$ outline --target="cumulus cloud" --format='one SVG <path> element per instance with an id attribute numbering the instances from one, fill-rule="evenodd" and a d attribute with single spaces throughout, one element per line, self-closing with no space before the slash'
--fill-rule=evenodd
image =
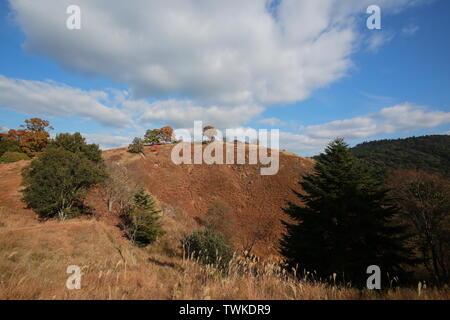
<path id="1" fill-rule="evenodd" d="M 275 117 L 269 117 L 271 118 L 266 118 L 259 120 L 259 123 L 271 126 L 272 127 L 283 126 L 284 124 L 284 122 L 279 119 Z"/>
<path id="2" fill-rule="evenodd" d="M 228 128 L 236 126 L 249 120 L 263 111 L 263 107 L 252 105 L 241 105 L 229 107 L 217 106 L 199 106 L 189 100 L 180 100 L 171 99 L 167 100 L 150 103 L 144 100 L 131 100 L 124 103 L 125 108 L 134 112 L 143 112 L 140 121 L 144 123 L 163 122 L 177 128 L 184 128 L 193 126 L 194 121 L 203 121 L 203 123 L 213 125 L 219 128 Z"/>
<path id="3" fill-rule="evenodd" d="M 429 111 L 428 108 L 405 103 L 401 105 L 385 108 L 374 114 L 343 120 L 333 121 L 325 124 L 309 126 L 304 129 L 305 133 L 312 137 L 323 138 L 343 137 L 349 139 L 356 139 L 374 136 L 382 134 L 389 134 L 397 132 L 404 132 L 427 128 L 431 128 L 450 123 L 450 112 L 438 111 Z"/>
<path id="4" fill-rule="evenodd" d="M 82 134 L 86 139 L 88 143 L 94 143 L 100 145 L 100 146 L 103 150 L 124 147 L 130 144 L 131 140 L 129 137 L 119 136 L 114 136 L 106 134 L 98 134 L 86 133 L 82 133 Z"/>
<path id="5" fill-rule="evenodd" d="M 295 151 L 301 154 L 309 154 L 321 151 L 329 141 L 337 137 L 342 137 L 348 140 L 360 139 L 374 137 L 385 134 L 391 134 L 399 132 L 407 132 L 421 129 L 437 127 L 446 124 L 450 124 L 450 112 L 438 111 L 431 111 L 429 108 L 405 103 L 405 104 L 384 108 L 376 113 L 349 119 L 339 120 L 317 125 L 312 125 L 305 127 L 299 134 L 283 132 L 280 136 L 282 148 Z"/>
<path id="6" fill-rule="evenodd" d="M 208 0 L 164 1 L 133 0 L 132 5 L 123 1 L 97 0 L 9 0 L 16 15 L 16 20 L 26 35 L 25 49 L 48 56 L 67 67 L 91 75 L 106 77 L 118 83 L 128 85 L 137 98 L 164 97 L 177 93 L 205 104 L 246 104 L 250 103 L 266 105 L 297 101 L 307 98 L 313 90 L 327 85 L 344 76 L 351 65 L 350 57 L 356 41 L 356 15 L 363 13 L 372 0 L 327 0 L 321 1 L 299 0 L 268 1 L 258 0 L 246 0 L 212 1 Z M 67 5 L 80 5 L 82 16 L 82 29 L 75 31 L 65 29 Z M 386 11 L 392 11 L 417 2 L 416 0 L 379 0 L 378 4 Z"/>
<path id="7" fill-rule="evenodd" d="M 117 109 L 108 107 L 100 102 L 108 98 L 108 93 L 101 91 L 86 91 L 49 81 L 47 82 L 15 79 L 11 79 L 0 75 L 0 106 L 22 113 L 32 115 L 38 114 L 42 115 L 63 117 L 72 116 L 79 116 L 83 118 L 96 121 L 101 124 L 111 127 L 125 127 L 131 125 L 131 121 L 127 115 Z"/>

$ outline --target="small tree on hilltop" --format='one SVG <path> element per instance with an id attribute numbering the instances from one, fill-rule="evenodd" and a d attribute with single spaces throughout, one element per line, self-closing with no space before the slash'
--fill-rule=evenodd
<path id="1" fill-rule="evenodd" d="M 160 214 L 161 210 L 159 210 L 152 196 L 146 193 L 144 189 L 139 189 L 133 196 L 132 204 L 123 211 L 122 218 L 122 228 L 127 236 L 132 242 L 141 247 L 147 246 L 157 240 L 157 238 L 164 234 L 160 221 Z"/>
<path id="2" fill-rule="evenodd" d="M 136 137 L 133 141 L 128 147 L 128 152 L 133 153 L 143 153 L 144 149 L 144 143 L 142 139 Z"/>
<path id="3" fill-rule="evenodd" d="M 147 130 L 144 136 L 144 144 L 146 145 L 150 145 L 159 144 L 160 142 L 159 130 L 157 129 L 153 129 L 151 130 Z"/>
<path id="4" fill-rule="evenodd" d="M 14 140 L 18 142 L 21 148 L 22 152 L 26 153 L 28 156 L 33 157 L 43 152 L 47 145 L 50 141 L 50 135 L 47 131 L 47 128 L 51 130 L 53 129 L 50 125 L 48 121 L 37 118 L 33 118 L 31 119 L 25 120 L 25 125 L 21 125 L 22 129 L 17 130 L 13 129 L 9 130 L 7 135 L 7 139 Z"/>
<path id="5" fill-rule="evenodd" d="M 325 153 L 319 156 L 315 166 L 315 173 L 305 176 L 301 185 L 306 194 L 297 194 L 304 204 L 304 208 L 291 203 L 285 211 L 295 222 L 284 222 L 287 232 L 281 242 L 281 252 L 284 256 L 289 267 L 312 272 L 316 271 L 318 276 L 327 279 L 335 272 L 340 279 L 362 285 L 367 279 L 366 269 L 369 265 L 379 265 L 383 274 L 389 273 L 390 277 L 403 275 L 402 264 L 410 262 L 408 250 L 403 246 L 405 238 L 403 233 L 405 229 L 403 226 L 393 225 L 392 221 L 398 210 L 387 196 L 388 190 L 383 189 L 378 182 L 373 179 L 371 170 L 363 163 L 353 156 L 347 144 L 341 139 L 337 139 L 326 148 Z"/>
<path id="6" fill-rule="evenodd" d="M 166 126 L 159 129 L 158 134 L 161 142 L 168 143 L 170 143 L 174 141 L 174 132 L 173 128 L 169 126 Z"/>

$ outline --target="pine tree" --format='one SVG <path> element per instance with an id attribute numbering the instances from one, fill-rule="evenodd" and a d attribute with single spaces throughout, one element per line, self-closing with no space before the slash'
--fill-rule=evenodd
<path id="1" fill-rule="evenodd" d="M 134 195 L 132 203 L 125 211 L 122 216 L 123 224 L 123 229 L 130 240 L 139 246 L 144 247 L 154 242 L 156 239 L 164 234 L 161 227 L 160 219 L 160 215 L 161 210 L 159 210 L 152 196 L 146 193 L 144 189 L 139 189 Z"/>
<path id="2" fill-rule="evenodd" d="M 286 259 L 287 265 L 292 268 L 298 267 L 300 271 L 306 270 L 323 279 L 329 279 L 335 272 L 340 282 L 351 282 L 355 285 L 365 284 L 367 267 L 371 265 L 379 266 L 383 275 L 389 274 L 391 278 L 395 276 L 404 276 L 402 265 L 409 262 L 409 253 L 402 244 L 406 239 L 403 226 L 394 225 L 392 221 L 398 210 L 391 202 L 387 195 L 388 190 L 382 188 L 374 178 L 370 168 L 352 155 L 350 149 L 343 139 L 336 139 L 326 148 L 325 153 L 319 156 L 315 166 L 315 173 L 305 176 L 301 185 L 306 194 L 296 194 L 305 206 L 300 206 L 290 203 L 285 212 L 292 218 L 293 222 L 282 221 L 288 230 L 281 241 L 281 252 Z"/>

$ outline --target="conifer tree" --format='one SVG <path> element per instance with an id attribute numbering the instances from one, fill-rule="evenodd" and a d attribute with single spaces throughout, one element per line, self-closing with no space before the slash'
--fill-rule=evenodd
<path id="1" fill-rule="evenodd" d="M 387 195 L 388 190 L 384 189 L 373 177 L 371 169 L 364 163 L 354 157 L 344 139 L 336 139 L 326 148 L 325 153 L 319 156 L 315 166 L 315 173 L 305 176 L 301 185 L 305 193 L 297 194 L 304 205 L 300 206 L 290 203 L 285 212 L 292 218 L 290 222 L 282 221 L 288 230 L 281 241 L 281 252 L 286 259 L 287 265 L 292 268 L 298 267 L 299 271 L 308 271 L 323 279 L 329 279 L 335 273 L 339 281 L 356 285 L 365 284 L 367 267 L 371 265 L 379 266 L 383 275 L 382 280 L 387 280 L 386 275 L 404 277 L 402 265 L 409 262 L 409 252 L 403 245 L 405 238 L 403 226 L 395 225 L 392 221 L 398 211 Z"/>
<path id="2" fill-rule="evenodd" d="M 128 238 L 134 243 L 139 246 L 144 247 L 154 242 L 156 239 L 164 234 L 161 227 L 160 216 L 161 209 L 159 210 L 152 196 L 146 193 L 144 189 L 140 189 L 134 194 L 132 204 L 127 208 L 122 216 L 123 224 L 123 228 Z"/>

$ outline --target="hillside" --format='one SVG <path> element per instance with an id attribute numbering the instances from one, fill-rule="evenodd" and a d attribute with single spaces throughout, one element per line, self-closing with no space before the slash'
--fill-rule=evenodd
<path id="1" fill-rule="evenodd" d="M 278 249 L 274 247 L 275 240 L 281 232 L 280 218 L 286 218 L 281 208 L 286 206 L 286 201 L 298 201 L 292 190 L 300 191 L 298 183 L 301 175 L 311 172 L 313 167 L 312 160 L 280 152 L 280 166 L 278 174 L 270 176 L 261 176 L 260 171 L 260 165 L 177 165 L 172 162 L 170 157 L 172 145 L 160 147 L 157 152 L 147 148 L 144 155 L 127 153 L 125 148 L 105 151 L 103 155 L 107 162 L 114 162 L 125 166 L 128 170 L 128 175 L 152 194 L 168 209 L 172 212 L 179 212 L 189 217 L 191 225 L 198 226 L 203 223 L 208 209 L 215 205 L 229 208 L 230 219 L 233 219 L 233 228 L 234 240 L 237 247 L 241 247 L 243 241 L 247 241 L 253 228 L 258 228 L 259 223 L 270 224 L 271 233 L 266 235 L 266 243 L 258 243 L 255 248 L 256 252 L 264 254 L 276 254 Z M 101 203 L 95 206 L 100 207 Z"/>
<path id="2" fill-rule="evenodd" d="M 107 162 L 118 162 L 129 168 L 131 175 L 155 195 L 163 208 L 162 220 L 166 234 L 150 247 L 143 249 L 133 246 L 123 235 L 116 225 L 113 215 L 107 213 L 105 201 L 97 190 L 92 190 L 88 196 L 88 203 L 95 208 L 96 214 L 63 222 L 53 221 L 39 222 L 35 214 L 24 206 L 20 199 L 21 170 L 29 161 L 0 165 L 0 299 L 272 299 L 449 299 L 448 291 L 424 290 L 420 296 L 415 289 L 405 289 L 386 292 L 383 296 L 374 295 L 370 292 L 344 287 L 330 287 L 321 283 L 294 279 L 280 269 L 276 258 L 261 262 L 237 258 L 232 261 L 226 276 L 220 276 L 213 267 L 205 267 L 185 258 L 180 242 L 181 237 L 199 227 L 207 209 L 211 202 L 222 197 L 244 222 L 254 226 L 263 213 L 275 213 L 270 216 L 271 226 L 276 226 L 286 199 L 293 199 L 291 188 L 298 188 L 297 182 L 299 175 L 311 171 L 312 161 L 281 153 L 280 175 L 261 177 L 258 169 L 251 166 L 176 166 L 171 163 L 169 156 L 171 146 L 165 146 L 156 153 L 147 148 L 144 155 L 129 154 L 123 149 L 105 151 L 104 156 Z M 82 270 L 81 290 L 68 290 L 65 285 L 69 275 L 66 270 L 69 265 L 78 265 Z M 258 253 L 275 252 L 267 243 L 259 246 Z M 234 231 L 238 237 L 243 231 L 237 227 Z"/>
<path id="3" fill-rule="evenodd" d="M 375 167 L 380 170 L 401 169 L 417 169 L 439 173 L 446 176 L 450 176 L 450 135 L 431 135 L 429 136 L 413 137 L 402 139 L 372 141 L 363 143 L 352 148 L 353 153 L 358 157 L 365 160 Z"/>

